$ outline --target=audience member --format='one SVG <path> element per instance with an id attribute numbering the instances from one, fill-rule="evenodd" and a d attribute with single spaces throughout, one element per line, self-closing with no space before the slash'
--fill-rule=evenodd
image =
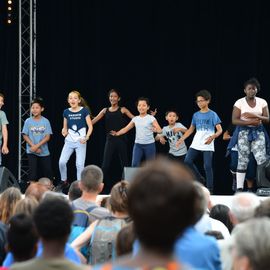
<path id="1" fill-rule="evenodd" d="M 38 236 L 32 217 L 23 213 L 19 213 L 21 214 L 14 215 L 10 220 L 8 229 L 7 233 L 7 237 L 8 249 L 12 254 L 15 262 L 21 262 L 29 260 L 35 256 L 37 250 Z"/>
<path id="2" fill-rule="evenodd" d="M 18 263 L 12 265 L 11 270 L 29 270 L 44 269 L 48 270 L 55 269 L 62 269 L 75 270 L 84 269 L 83 267 L 72 263 L 64 257 L 64 252 L 67 239 L 69 235 L 73 216 L 72 210 L 68 202 L 61 198 L 56 197 L 43 200 L 37 208 L 34 214 L 34 221 L 43 246 L 43 252 L 41 257 L 32 259 L 26 262 Z"/>
<path id="3" fill-rule="evenodd" d="M 43 177 L 39 179 L 38 182 L 39 183 L 45 186 L 50 190 L 53 191 L 55 187 L 54 187 L 53 183 L 50 179 L 46 177 Z"/>
<path id="4" fill-rule="evenodd" d="M 233 229 L 233 225 L 230 218 L 230 208 L 227 206 L 222 204 L 218 204 L 214 206 L 213 206 L 210 212 L 209 216 L 212 218 L 220 221 L 226 226 L 230 233 L 231 233 L 232 229 Z"/>
<path id="5" fill-rule="evenodd" d="M 207 231 L 212 230 L 216 231 L 220 231 L 225 239 L 231 238 L 230 237 L 230 233 L 227 227 L 220 221 L 210 217 L 209 214 L 209 206 L 213 204 L 210 201 L 210 194 L 206 187 L 205 187 L 201 184 L 199 182 L 195 182 L 194 184 L 197 189 L 198 193 L 200 193 L 199 197 L 198 197 L 201 203 L 201 205 L 205 207 L 204 209 L 204 213 L 197 223 L 195 225 L 195 229 L 200 232 L 204 234 Z"/>
<path id="6" fill-rule="evenodd" d="M 130 223 L 125 226 L 121 229 L 117 235 L 116 240 L 116 253 L 118 257 L 124 255 L 132 253 L 132 250 L 133 244 L 135 240 L 135 236 L 133 224 L 131 221 Z"/>
<path id="7" fill-rule="evenodd" d="M 42 198 L 44 193 L 47 191 L 49 191 L 48 187 L 38 182 L 31 182 L 31 183 L 27 188 L 25 192 L 25 197 L 33 197 L 39 202 L 40 202 Z"/>
<path id="8" fill-rule="evenodd" d="M 70 186 L 68 193 L 68 197 L 70 201 L 73 201 L 81 197 L 82 195 L 82 191 L 80 187 L 80 181 L 78 180 L 74 181 L 73 181 Z"/>
<path id="9" fill-rule="evenodd" d="M 221 269 L 220 253 L 217 241 L 212 237 L 203 234 L 207 231 L 212 230 L 210 225 L 205 227 L 205 231 L 204 232 L 196 230 L 195 226 L 198 222 L 204 215 L 207 219 L 206 211 L 208 203 L 204 192 L 201 184 L 197 181 L 192 183 L 195 189 L 196 206 L 195 211 L 196 217 L 193 222 L 184 232 L 182 236 L 176 241 L 175 248 L 175 254 L 178 259 L 185 263 L 189 264 L 196 269 L 219 270 Z M 183 207 L 187 207 L 184 204 Z"/>
<path id="10" fill-rule="evenodd" d="M 255 209 L 254 217 L 269 217 L 270 219 L 270 198 L 268 198 L 262 201 L 261 202 L 259 206 Z"/>
<path id="11" fill-rule="evenodd" d="M 14 212 L 15 215 L 20 214 L 25 214 L 29 216 L 32 216 L 39 203 L 38 202 L 35 197 L 25 197 L 16 204 Z"/>
<path id="12" fill-rule="evenodd" d="M 195 215 L 195 190 L 192 184 L 193 175 L 187 170 L 185 166 L 175 162 L 162 158 L 147 163 L 137 174 L 131 184 L 128 201 L 129 211 L 131 217 L 134 223 L 134 231 L 140 244 L 138 253 L 133 257 L 127 257 L 121 258 L 112 264 L 105 265 L 102 269 L 109 267 L 116 269 L 135 269 L 139 268 L 146 269 L 186 269 L 186 267 L 176 260 L 173 254 L 173 249 L 176 238 L 180 236 L 187 227 L 194 223 Z"/>
<path id="13" fill-rule="evenodd" d="M 15 206 L 18 201 L 21 200 L 22 196 L 22 195 L 19 189 L 14 187 L 9 187 L 3 192 L 2 193 L 0 197 L 0 222 L 5 223 L 3 224 L 8 224 L 10 217 L 12 217 L 14 213 Z"/>
<path id="14" fill-rule="evenodd" d="M 260 205 L 260 201 L 259 197 L 252 193 L 248 192 L 239 192 L 234 195 L 232 199 L 230 215 L 231 216 L 231 220 L 234 226 L 249 219 L 254 217 L 255 209 Z"/>
<path id="15" fill-rule="evenodd" d="M 116 251 L 115 250 L 115 242 L 117 234 L 121 228 L 125 226 L 129 220 L 128 207 L 128 196 L 127 198 L 129 182 L 125 181 L 121 181 L 113 186 L 110 196 L 109 200 L 109 204 L 111 212 L 111 216 L 105 217 L 92 223 L 86 230 L 73 241 L 71 245 L 79 252 L 80 249 L 85 246 L 90 242 L 89 249 L 89 258 L 87 258 L 88 262 L 93 265 L 98 263 L 102 263 L 107 261 L 111 259 L 114 260 Z"/>
<path id="16" fill-rule="evenodd" d="M 270 269 L 270 260 L 269 256 L 270 248 L 270 222 L 269 218 L 260 218 L 256 219 L 252 219 L 244 222 L 238 225 L 235 230 L 233 237 L 233 270 L 263 270 Z"/>

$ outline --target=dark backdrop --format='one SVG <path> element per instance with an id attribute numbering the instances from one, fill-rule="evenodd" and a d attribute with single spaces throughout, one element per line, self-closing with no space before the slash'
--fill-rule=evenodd
<path id="1" fill-rule="evenodd" d="M 211 108 L 217 112 L 222 120 L 224 130 L 230 122 L 232 107 L 235 100 L 243 95 L 243 82 L 252 76 L 256 76 L 262 84 L 261 96 L 269 100 L 270 80 L 268 74 L 270 67 L 269 39 L 270 23 L 267 1 L 222 1 L 192 0 L 188 1 L 156 0 L 135 1 L 117 0 L 113 1 L 109 0 L 46 0 L 37 3 L 37 94 L 45 99 L 46 109 L 44 114 L 51 122 L 54 134 L 50 144 L 56 177 L 59 177 L 57 165 L 63 142 L 61 135 L 62 121 L 62 112 L 67 106 L 66 99 L 70 90 L 78 89 L 87 100 L 95 116 L 104 106 L 108 106 L 107 92 L 111 88 L 118 88 L 122 95 L 122 103 L 136 114 L 135 100 L 140 96 L 150 97 L 152 108 L 158 108 L 157 118 L 161 125 L 166 124 L 164 114 L 167 108 L 177 108 L 180 114 L 182 123 L 189 127 L 192 115 L 197 110 L 193 94 L 202 89 L 207 89 L 213 94 Z M 3 109 L 7 112 L 9 120 L 10 142 L 11 153 L 4 160 L 5 164 L 16 172 L 17 152 L 17 139 L 18 45 L 18 34 L 16 22 L 11 26 L 4 25 L 1 18 L 0 37 L 0 88 L 6 95 L 6 104 Z M 224 157 L 226 144 L 219 137 L 216 141 L 216 150 L 214 161 L 216 192 L 222 194 L 230 193 L 230 178 L 227 163 Z M 87 163 L 101 165 L 103 148 L 105 139 L 103 123 L 97 123 L 88 146 Z M 70 162 L 71 179 L 74 176 L 74 162 Z M 134 134 L 129 135 L 131 149 Z M 158 146 L 159 151 L 164 152 L 166 148 Z"/>

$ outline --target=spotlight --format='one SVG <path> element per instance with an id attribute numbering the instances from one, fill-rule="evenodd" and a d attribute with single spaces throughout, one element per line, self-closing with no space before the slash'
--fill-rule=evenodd
<path id="1" fill-rule="evenodd" d="M 9 5 L 7 9 L 10 11 L 12 10 L 12 7 L 10 6 Z"/>
<path id="2" fill-rule="evenodd" d="M 8 19 L 7 22 L 9 24 L 13 23 L 12 22 L 11 19 Z"/>
<path id="3" fill-rule="evenodd" d="M 8 0 L 8 4 L 11 5 L 12 4 L 12 0 Z"/>

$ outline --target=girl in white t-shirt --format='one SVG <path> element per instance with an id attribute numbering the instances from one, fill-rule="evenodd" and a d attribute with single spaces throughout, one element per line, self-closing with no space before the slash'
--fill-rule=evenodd
<path id="1" fill-rule="evenodd" d="M 154 157 L 156 152 L 155 141 L 153 134 L 154 130 L 161 134 L 162 130 L 154 116 L 148 114 L 150 107 L 148 98 L 141 97 L 137 101 L 137 108 L 139 115 L 133 118 L 128 125 L 118 131 L 111 131 L 112 136 L 118 136 L 122 135 L 126 133 L 135 126 L 136 130 L 135 143 L 133 148 L 132 161 L 132 167 L 138 167 L 144 155 L 146 159 L 150 159 Z"/>
<path id="2" fill-rule="evenodd" d="M 252 78 L 244 83 L 244 91 L 246 95 L 245 97 L 237 100 L 234 105 L 232 115 L 232 123 L 238 126 L 238 163 L 236 176 L 237 184 L 237 190 L 242 191 L 243 189 L 247 166 L 249 159 L 249 155 L 251 151 L 256 159 L 258 165 L 263 164 L 266 160 L 266 152 L 265 135 L 262 123 L 269 123 L 269 111 L 267 102 L 264 99 L 256 97 L 256 95 L 260 88 L 260 84 L 256 78 Z"/>

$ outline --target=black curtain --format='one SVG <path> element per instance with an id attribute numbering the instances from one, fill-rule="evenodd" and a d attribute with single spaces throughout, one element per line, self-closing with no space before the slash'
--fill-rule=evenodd
<path id="1" fill-rule="evenodd" d="M 269 35 L 270 25 L 267 1 L 216 1 L 198 0 L 184 1 L 160 0 L 136 1 L 84 0 L 80 1 L 62 0 L 37 1 L 37 94 L 45 99 L 46 109 L 44 114 L 51 122 L 54 134 L 50 144 L 56 177 L 59 177 L 57 165 L 63 141 L 61 136 L 62 120 L 62 111 L 68 106 L 66 99 L 70 90 L 78 89 L 87 100 L 94 115 L 108 104 L 107 93 L 110 88 L 118 88 L 122 95 L 122 104 L 136 114 L 135 100 L 140 96 L 150 97 L 152 108 L 158 108 L 157 118 L 162 126 L 166 124 L 164 114 L 167 108 L 176 108 L 180 114 L 180 121 L 188 127 L 193 113 L 197 110 L 194 95 L 198 90 L 207 89 L 213 94 L 210 108 L 216 111 L 222 120 L 224 130 L 230 122 L 232 107 L 236 99 L 243 97 L 243 82 L 252 76 L 256 76 L 262 84 L 262 90 L 259 94 L 269 102 L 269 94 L 270 80 L 268 74 L 270 59 L 269 51 L 270 43 Z M 8 129 L 16 133 L 16 112 L 10 104 L 17 102 L 17 32 L 14 25 L 12 29 L 2 25 L 0 34 L 1 62 L 0 88 L 5 90 L 9 104 L 3 107 L 12 121 Z M 224 159 L 226 144 L 220 137 L 216 142 L 216 150 L 214 158 L 215 188 L 217 193 L 225 194 L 230 192 L 231 177 L 228 172 L 228 161 Z M 103 123 L 98 123 L 94 128 L 94 132 L 88 145 L 87 162 L 101 165 L 105 137 Z M 17 150 L 15 148 L 6 160 L 14 164 Z M 16 136 L 11 136 L 11 144 L 16 146 Z M 71 160 L 71 177 L 74 177 L 74 164 Z M 133 135 L 132 131 L 129 137 L 131 149 L 133 142 Z M 158 146 L 159 151 L 164 152 L 166 148 Z"/>

